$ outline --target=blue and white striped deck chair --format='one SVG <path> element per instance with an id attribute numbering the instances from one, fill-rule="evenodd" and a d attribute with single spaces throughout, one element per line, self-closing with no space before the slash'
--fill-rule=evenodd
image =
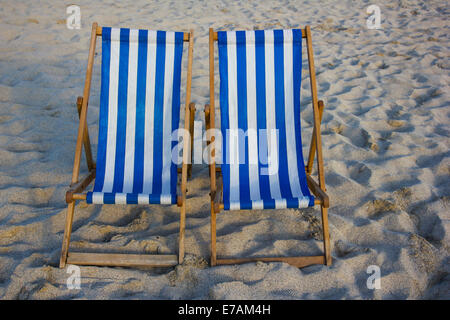
<path id="1" fill-rule="evenodd" d="M 307 25 L 306 29 L 242 31 L 210 31 L 210 104 L 205 107 L 206 124 L 209 129 L 214 129 L 214 41 L 218 42 L 220 84 L 221 159 L 215 159 L 215 152 L 210 152 L 211 204 L 211 264 L 230 264 L 254 261 L 283 261 L 299 267 L 303 267 L 312 264 L 331 264 L 327 211 L 329 201 L 325 188 L 320 131 L 320 121 L 324 103 L 317 100 L 317 94 L 310 29 Z M 216 214 L 223 210 L 240 210 L 302 208 L 310 207 L 316 205 L 321 205 L 324 239 L 324 254 L 319 256 L 293 257 L 255 257 L 218 259 L 216 255 Z M 302 61 L 302 38 L 306 38 L 314 116 L 314 128 L 307 166 L 305 166 L 302 150 L 300 111 L 300 89 Z M 317 155 L 319 185 L 312 179 L 311 175 L 315 152 Z M 209 142 L 210 151 L 215 148 L 211 144 L 214 133 L 210 133 Z M 216 171 L 215 163 L 220 161 L 221 165 Z"/>
<path id="2" fill-rule="evenodd" d="M 68 208 L 60 264 L 62 268 L 66 264 L 128 266 L 172 266 L 183 261 L 184 245 L 186 186 L 191 148 L 188 130 L 193 131 L 190 118 L 194 116 L 195 107 L 190 101 L 193 47 L 193 33 L 140 30 L 120 28 L 99 27 L 93 23 L 86 79 L 83 97 L 79 97 L 77 102 L 80 116 L 80 120 L 71 188 L 66 194 Z M 153 255 L 68 252 L 76 199 L 85 201 L 92 204 L 160 204 L 171 205 L 176 204 L 181 207 L 180 222 L 179 255 Z M 93 161 L 86 120 L 88 103 L 97 36 L 102 36 L 102 53 L 99 128 L 97 162 Z M 172 150 L 178 146 L 178 138 L 180 123 L 180 94 L 183 44 L 185 40 L 189 42 L 186 92 L 185 121 L 183 136 L 183 154 L 181 170 L 178 170 L 176 161 L 172 161 Z M 87 177 L 78 181 L 83 144 L 90 173 Z M 82 193 L 94 179 L 93 191 Z M 180 172 L 182 179 L 177 179 Z M 181 180 L 181 188 L 177 180 Z"/>

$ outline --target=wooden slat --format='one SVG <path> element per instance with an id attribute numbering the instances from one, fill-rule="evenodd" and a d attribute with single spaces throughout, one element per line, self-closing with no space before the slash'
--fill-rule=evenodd
<path id="1" fill-rule="evenodd" d="M 85 83 L 84 87 L 82 105 L 79 118 L 80 118 L 79 125 L 76 147 L 75 154 L 72 179 L 72 184 L 78 182 L 82 149 L 82 147 L 84 140 L 84 136 L 86 131 L 87 113 L 90 91 L 95 51 L 96 43 L 96 33 L 97 23 L 93 23 L 92 28 L 90 45 L 86 75 Z"/>
<path id="2" fill-rule="evenodd" d="M 315 137 L 318 168 L 319 186 L 323 189 L 325 189 L 325 182 L 323 168 L 323 161 L 322 150 L 321 135 L 319 113 L 317 87 L 313 54 L 312 43 L 311 31 L 309 26 L 305 26 L 306 34 L 307 50 L 310 78 L 311 92 L 313 108 L 314 126 Z"/>
<path id="3" fill-rule="evenodd" d="M 213 41 L 217 41 L 218 40 L 218 36 L 217 32 L 214 32 L 213 35 Z M 306 38 L 306 33 L 304 29 L 301 29 L 302 33 L 302 38 Z"/>
<path id="4" fill-rule="evenodd" d="M 209 111 L 207 129 L 215 129 L 215 99 L 214 76 L 214 32 L 211 27 L 209 30 L 209 76 L 210 96 Z M 215 137 L 211 136 L 209 142 L 213 144 L 211 152 L 210 167 L 211 193 L 212 195 L 216 190 L 216 178 L 215 171 L 216 173 L 215 164 Z"/>
<path id="5" fill-rule="evenodd" d="M 217 265 L 228 265 L 246 263 L 261 261 L 264 262 L 284 262 L 299 268 L 305 267 L 310 265 L 319 264 L 325 264 L 325 260 L 324 256 L 306 256 L 302 257 L 271 257 L 241 258 L 219 259 L 216 260 Z"/>
<path id="6" fill-rule="evenodd" d="M 188 42 L 190 39 L 190 33 L 188 32 L 184 32 L 183 41 Z M 96 34 L 97 36 L 101 36 L 102 34 L 102 27 L 98 26 L 96 30 Z"/>
<path id="7" fill-rule="evenodd" d="M 326 190 L 325 184 L 321 137 L 320 120 L 316 79 L 314 62 L 312 44 L 312 39 L 310 27 L 307 25 L 305 29 L 306 33 L 307 51 L 309 66 L 312 101 L 313 105 L 314 127 L 316 145 L 317 165 L 319 181 L 319 186 L 321 190 Z M 327 207 L 322 206 L 321 209 L 323 229 L 324 245 L 324 253 L 327 265 L 331 265 L 331 251 L 329 231 Z"/>
<path id="8" fill-rule="evenodd" d="M 193 36 L 193 31 L 191 29 L 189 39 L 188 56 L 187 79 L 186 89 L 185 120 L 185 135 L 183 141 L 183 159 L 182 166 L 181 189 L 180 225 L 179 244 L 179 249 L 178 262 L 181 264 L 184 258 L 184 250 L 185 228 L 186 202 L 187 183 L 188 167 L 189 158 L 192 151 L 190 147 L 190 140 L 188 136 L 190 121 L 190 114 L 191 116 L 190 108 L 191 88 L 192 72 L 193 50 L 194 37 Z"/>
<path id="9" fill-rule="evenodd" d="M 134 267 L 168 267 L 177 265 L 178 263 L 177 255 L 158 255 L 136 254 L 126 254 L 104 253 L 89 253 L 69 252 L 67 260 L 67 264 L 82 265 L 111 266 Z"/>

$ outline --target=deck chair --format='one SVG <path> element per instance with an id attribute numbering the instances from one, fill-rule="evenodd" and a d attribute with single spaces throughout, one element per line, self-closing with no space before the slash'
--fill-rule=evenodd
<path id="1" fill-rule="evenodd" d="M 207 129 L 215 128 L 214 77 L 214 42 L 218 41 L 220 84 L 220 111 L 222 147 L 222 165 L 216 169 L 217 156 L 215 150 L 216 137 L 211 129 L 207 140 L 210 158 L 211 208 L 211 265 L 244 263 L 255 261 L 282 261 L 298 267 L 303 267 L 313 264 L 331 264 L 330 244 L 327 211 L 329 200 L 325 187 L 320 126 L 324 105 L 322 101 L 318 102 L 310 26 L 302 30 L 219 31 L 209 30 L 210 103 L 205 106 L 205 120 Z M 218 258 L 216 252 L 216 215 L 222 211 L 242 210 L 297 208 L 308 207 L 320 204 L 322 219 L 324 251 L 321 256 L 287 257 L 274 257 Z M 303 160 L 300 119 L 300 90 L 302 59 L 302 38 L 306 39 L 314 120 L 314 125 L 308 159 L 306 166 Z M 315 154 L 317 154 L 317 168 L 319 183 L 315 182 L 311 176 Z M 261 161 L 261 157 L 277 149 L 275 160 L 271 162 Z M 249 133 L 242 139 L 237 139 L 230 134 L 234 129 Z M 271 131 L 275 132 L 275 140 L 269 139 Z M 276 170 L 269 170 L 277 164 Z"/>
<path id="2" fill-rule="evenodd" d="M 78 98 L 79 125 L 71 185 L 66 194 L 66 201 L 68 205 L 60 263 L 61 269 L 67 264 L 108 266 L 148 266 L 165 267 L 182 263 L 184 255 L 184 239 L 186 200 L 186 188 L 191 148 L 187 130 L 193 130 L 193 120 L 196 106 L 190 102 L 193 46 L 193 33 L 138 30 L 100 27 L 94 22 L 92 29 L 86 77 L 83 96 Z M 171 205 L 176 204 L 181 208 L 178 258 L 174 255 L 162 255 L 70 252 L 69 248 L 75 204 L 78 199 L 95 204 L 160 204 Z M 99 128 L 97 162 L 94 164 L 86 121 L 97 35 L 102 37 L 102 53 Z M 172 133 L 179 128 L 180 110 L 180 94 L 183 42 L 189 42 L 188 56 L 185 115 L 182 162 L 181 168 L 177 168 L 177 164 L 172 161 L 172 149 L 179 141 L 172 141 Z M 83 145 L 89 173 L 84 179 L 79 180 L 80 165 Z M 95 178 L 93 191 L 83 192 Z"/>

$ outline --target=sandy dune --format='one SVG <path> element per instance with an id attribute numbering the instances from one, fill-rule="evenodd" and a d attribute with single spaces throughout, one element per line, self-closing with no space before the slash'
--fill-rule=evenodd
<path id="1" fill-rule="evenodd" d="M 239 1 L 235 0 L 185 1 L 78 1 L 81 11 L 82 30 L 66 29 L 66 1 L 2 1 L 0 5 L 0 299 L 219 299 L 223 298 L 324 299 L 387 299 L 450 298 L 449 258 L 450 232 L 449 135 L 450 8 L 447 1 L 375 1 L 381 8 L 382 30 L 369 30 L 366 26 L 366 9 L 372 1 Z M 209 182 L 206 164 L 195 166 L 188 193 L 186 244 L 187 256 L 184 264 L 169 270 L 81 267 L 81 290 L 70 290 L 66 287 L 67 273 L 58 267 L 66 209 L 64 194 L 71 178 L 77 128 L 76 97 L 82 94 L 91 24 L 95 21 L 104 26 L 195 31 L 192 99 L 198 105 L 197 120 L 203 121 L 203 105 L 208 102 L 208 27 L 224 30 L 301 27 L 311 24 L 318 81 L 319 97 L 325 101 L 323 135 L 326 181 L 332 204 L 329 213 L 333 263 L 332 267 L 316 266 L 299 269 L 280 263 L 254 263 L 237 266 L 209 267 Z M 97 206 L 80 203 L 76 206 L 72 247 L 113 251 L 170 253 L 177 250 L 178 208 L 157 206 Z M 320 254 L 322 248 L 320 216 L 318 209 L 228 213 L 218 215 L 218 250 L 224 256 L 250 256 Z M 99 105 L 100 66 L 97 62 L 94 73 L 88 120 L 95 151 Z M 305 129 L 303 141 L 309 141 L 312 124 L 307 66 L 304 62 L 302 88 L 302 123 Z M 381 268 L 381 289 L 371 290 L 366 287 L 367 269 L 372 264 Z M 87 170 L 83 161 L 82 174 Z"/>

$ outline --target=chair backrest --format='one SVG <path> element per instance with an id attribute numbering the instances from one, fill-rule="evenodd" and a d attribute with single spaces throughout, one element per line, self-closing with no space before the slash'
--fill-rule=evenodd
<path id="1" fill-rule="evenodd" d="M 153 203 L 176 203 L 177 165 L 172 162 L 172 148 L 178 143 L 172 140 L 172 133 L 179 128 L 181 67 L 183 44 L 183 32 L 171 32 L 108 28 L 104 27 L 102 31 L 102 52 L 100 114 L 96 176 L 92 203 L 118 203 L 114 194 L 123 194 L 124 199 L 118 202 L 135 203 L 140 194 L 155 195 L 157 199 L 149 200 Z M 111 194 L 114 199 L 106 200 L 102 194 Z M 103 199 L 95 199 L 96 194 Z"/>
<path id="2" fill-rule="evenodd" d="M 302 56 L 302 30 L 291 30 L 217 31 L 219 52 L 221 128 L 223 140 L 222 154 L 223 194 L 224 206 L 225 210 L 240 209 L 305 207 L 314 205 L 314 199 L 310 194 L 306 180 L 302 149 L 300 115 L 300 91 Z M 236 128 L 248 133 L 245 138 L 236 138 L 236 133 L 232 133 Z"/>

